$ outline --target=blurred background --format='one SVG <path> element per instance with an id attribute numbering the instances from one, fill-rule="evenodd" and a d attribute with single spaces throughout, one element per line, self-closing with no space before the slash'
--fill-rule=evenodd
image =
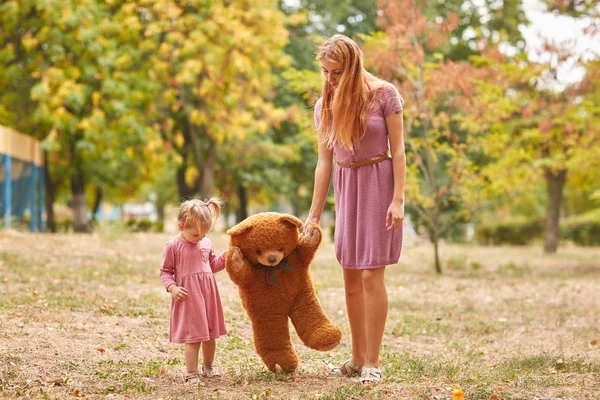
<path id="1" fill-rule="evenodd" d="M 438 253 L 438 243 L 540 245 L 549 254 L 566 245 L 600 246 L 600 6 L 595 0 L 289 0 L 283 1 L 261 0 L 0 0 L 0 209 L 4 228 L 51 232 L 88 232 L 115 225 L 130 232 L 174 230 L 173 210 L 182 198 L 220 196 L 226 203 L 218 229 L 223 230 L 255 212 L 271 210 L 305 216 L 310 205 L 316 156 L 313 107 L 320 94 L 321 80 L 315 46 L 337 32 L 354 38 L 364 50 L 366 69 L 397 86 L 404 99 L 405 138 L 407 153 L 407 204 L 406 237 L 432 242 L 437 271 L 442 273 Z M 332 197 L 322 224 L 333 232 Z"/>

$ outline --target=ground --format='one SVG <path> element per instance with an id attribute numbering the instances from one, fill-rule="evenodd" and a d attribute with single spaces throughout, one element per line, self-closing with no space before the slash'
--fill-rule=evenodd
<path id="1" fill-rule="evenodd" d="M 350 355 L 349 334 L 345 312 L 341 272 L 335 260 L 332 244 L 325 239 L 311 268 L 315 288 L 325 311 L 344 332 L 343 345 L 325 354 L 307 349 L 293 336 L 301 360 L 296 375 L 270 374 L 253 351 L 250 327 L 236 290 L 225 272 L 217 273 L 229 334 L 217 342 L 217 361 L 224 375 L 222 380 L 204 380 L 200 388 L 182 385 L 184 371 L 183 346 L 168 343 L 169 297 L 158 278 L 158 268 L 163 246 L 170 234 L 127 234 L 113 227 L 91 235 L 45 235 L 8 231 L 0 232 L 0 397 L 10 399 L 310 399 L 450 399 L 453 384 L 462 385 L 466 400 L 555 398 L 598 399 L 600 391 L 600 248 L 562 247 L 556 255 L 543 255 L 540 245 L 529 247 L 483 247 L 464 245 L 442 245 L 441 252 L 445 273 L 440 277 L 433 272 L 431 246 L 425 243 L 407 243 L 399 264 L 389 267 L 386 273 L 390 309 L 382 353 L 382 368 L 387 380 L 375 388 L 362 388 L 352 380 L 328 375 L 323 362 L 339 363 Z M 228 237 L 216 232 L 211 237 L 217 251 L 226 249 Z"/>

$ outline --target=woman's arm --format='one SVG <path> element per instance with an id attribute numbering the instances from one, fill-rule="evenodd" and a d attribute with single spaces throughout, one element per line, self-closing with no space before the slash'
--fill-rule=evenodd
<path id="1" fill-rule="evenodd" d="M 329 190 L 333 168 L 333 149 L 328 149 L 325 143 L 319 140 L 318 147 L 318 159 L 315 171 L 313 194 L 309 216 L 307 222 L 313 221 L 319 224 L 321 216 Z M 309 227 L 306 223 L 305 228 Z"/>
<path id="2" fill-rule="evenodd" d="M 394 190 L 392 202 L 389 207 L 386 216 L 386 224 L 389 230 L 400 227 L 404 216 L 404 192 L 406 169 L 406 161 L 404 140 L 403 133 L 403 116 L 401 111 L 390 115 L 386 118 L 386 122 L 388 131 L 393 168 L 394 182 Z"/>

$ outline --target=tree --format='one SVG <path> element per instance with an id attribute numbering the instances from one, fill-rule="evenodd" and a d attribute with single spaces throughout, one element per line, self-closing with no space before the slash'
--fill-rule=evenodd
<path id="1" fill-rule="evenodd" d="M 589 62 L 585 79 L 580 83 L 556 90 L 557 66 L 573 56 L 572 49 L 566 50 L 547 42 L 543 49 L 552 55 L 550 63 L 536 63 L 525 58 L 509 59 L 499 53 L 493 58 L 487 57 L 479 61 L 492 67 L 494 74 L 477 84 L 477 94 L 474 98 L 472 112 L 467 119 L 472 132 L 486 132 L 486 153 L 495 158 L 494 168 L 486 171 L 489 179 L 516 187 L 522 186 L 540 175 L 545 179 L 547 196 L 545 237 L 544 252 L 555 253 L 559 242 L 559 220 L 564 187 L 570 173 L 591 181 L 600 166 L 600 106 L 597 100 L 598 80 L 598 61 Z"/>
<path id="2" fill-rule="evenodd" d="M 264 133 L 286 115 L 271 104 L 276 78 L 272 72 L 273 68 L 287 65 L 289 59 L 282 53 L 288 36 L 283 24 L 284 17 L 275 3 L 257 1 L 202 1 L 160 0 L 141 2 L 136 14 L 137 23 L 143 25 L 142 34 L 144 39 L 141 45 L 146 51 L 148 60 L 146 71 L 150 80 L 160 82 L 161 86 L 148 116 L 156 123 L 167 146 L 173 148 L 177 154 L 177 181 L 181 197 L 190 197 L 199 193 L 202 197 L 209 197 L 214 191 L 219 148 L 229 142 Z"/>
<path id="3" fill-rule="evenodd" d="M 27 88 L 19 95 L 31 100 L 34 108 L 31 117 L 37 127 L 47 128 L 36 136 L 44 138 L 43 144 L 52 168 L 47 168 L 49 182 L 58 183 L 64 179 L 70 183 L 74 230 L 84 232 L 90 229 L 87 219 L 86 188 L 90 183 L 97 187 L 118 188 L 125 191 L 135 191 L 139 183 L 151 173 L 141 165 L 148 165 L 143 149 L 153 132 L 144 123 L 143 109 L 151 98 L 145 94 L 152 91 L 152 83 L 143 77 L 137 67 L 141 61 L 135 26 L 124 24 L 122 18 L 130 5 L 114 2 L 110 4 L 89 0 L 75 3 L 59 0 L 51 2 L 31 0 L 20 2 L 11 1 L 3 5 L 3 16 L 10 21 L 7 37 L 13 46 L 8 49 L 6 60 Z"/>
<path id="4" fill-rule="evenodd" d="M 477 177 L 478 165 L 470 156 L 477 150 L 465 135 L 460 133 L 457 116 L 472 102 L 473 90 L 471 79 L 475 71 L 467 62 L 449 60 L 435 50 L 443 46 L 458 25 L 458 15 L 450 12 L 443 19 L 429 20 L 421 9 L 427 9 L 427 4 L 413 0 L 382 0 L 377 3 L 381 11 L 379 26 L 385 31 L 365 38 L 365 57 L 368 65 L 377 75 L 396 84 L 405 100 L 405 141 L 407 148 L 407 175 L 406 188 L 407 208 L 414 216 L 422 221 L 434 246 L 435 268 L 438 273 L 442 272 L 439 254 L 439 241 L 441 236 L 456 223 L 464 220 L 468 214 L 476 209 L 479 190 L 484 183 Z"/>

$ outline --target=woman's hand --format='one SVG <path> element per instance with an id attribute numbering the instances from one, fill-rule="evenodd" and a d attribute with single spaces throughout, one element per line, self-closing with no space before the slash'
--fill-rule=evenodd
<path id="1" fill-rule="evenodd" d="M 186 301 L 189 295 L 188 290 L 183 287 L 180 287 L 176 285 L 172 285 L 169 287 L 169 291 L 174 299 L 177 301 L 181 302 Z"/>
<path id="2" fill-rule="evenodd" d="M 316 232 L 314 227 L 312 223 L 319 225 L 319 221 L 318 219 L 313 217 L 309 217 L 304 224 L 302 230 L 304 238 L 308 241 L 313 238 Z"/>
<path id="3" fill-rule="evenodd" d="M 401 227 L 404 217 L 404 207 L 402 203 L 398 202 L 392 202 L 389 207 L 386 216 L 386 226 L 388 231 Z"/>

